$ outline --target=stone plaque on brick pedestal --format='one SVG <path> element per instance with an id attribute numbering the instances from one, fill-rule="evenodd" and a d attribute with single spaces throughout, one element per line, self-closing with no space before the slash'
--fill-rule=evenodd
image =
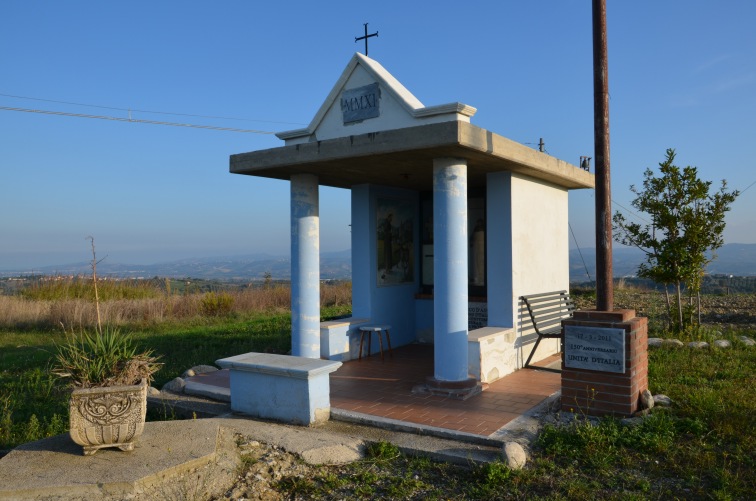
<path id="1" fill-rule="evenodd" d="M 617 328 L 603 328 L 566 325 L 564 331 L 564 363 L 566 367 L 616 373 L 625 373 L 625 330 Z"/>
<path id="2" fill-rule="evenodd" d="M 577 411 L 594 416 L 613 415 L 620 416 L 630 416 L 639 409 L 639 398 L 641 393 L 648 388 L 647 319 L 643 317 L 635 317 L 635 310 L 616 310 L 609 312 L 590 310 L 579 310 L 574 312 L 573 317 L 562 321 L 565 334 L 564 364 L 561 377 L 562 381 L 561 407 L 563 411 L 573 412 Z M 621 339 L 622 346 L 615 344 Z"/>

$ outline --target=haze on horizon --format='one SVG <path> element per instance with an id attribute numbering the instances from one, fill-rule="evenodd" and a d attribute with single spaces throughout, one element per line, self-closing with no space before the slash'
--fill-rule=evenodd
<path id="1" fill-rule="evenodd" d="M 94 115 L 274 132 L 300 128 L 310 121 L 354 52 L 365 48 L 354 42 L 366 23 L 381 36 L 371 39 L 369 53 L 427 106 L 457 101 L 477 107 L 472 123 L 534 148 L 542 137 L 549 154 L 577 165 L 580 155 L 593 156 L 593 102 L 590 4 L 544 0 L 536 10 L 526 2 L 486 2 L 472 6 L 443 0 L 430 9 L 420 3 L 389 1 L 367 14 L 350 2 L 257 5 L 239 0 L 213 5 L 197 1 L 105 3 L 88 0 L 74 4 L 7 2 L 1 5 L 4 76 L 0 92 L 0 269 L 20 269 L 90 260 L 88 235 L 94 236 L 99 255 L 117 263 L 152 264 L 181 259 L 266 253 L 287 256 L 289 252 L 289 183 L 228 174 L 228 155 L 283 145 L 273 134 L 244 133 L 16 111 L 20 109 L 83 115 Z M 644 168 L 655 168 L 669 147 L 677 150 L 677 164 L 698 166 L 700 178 L 744 191 L 728 215 L 725 243 L 756 243 L 756 121 L 756 31 L 756 3 L 746 1 L 666 3 L 645 1 L 608 4 L 608 20 L 612 190 L 616 209 L 627 213 L 632 195 L 628 186 L 641 184 Z M 338 251 L 350 248 L 350 192 L 321 186 L 321 250 Z M 595 248 L 593 191 L 570 192 L 570 223 L 580 248 Z"/>

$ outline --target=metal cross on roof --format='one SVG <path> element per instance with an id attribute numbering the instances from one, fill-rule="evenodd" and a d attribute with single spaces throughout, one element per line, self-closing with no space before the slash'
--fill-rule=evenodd
<path id="1" fill-rule="evenodd" d="M 368 34 L 368 23 L 364 23 L 364 36 L 360 37 L 355 37 L 355 43 L 359 41 L 360 40 L 364 40 L 365 42 L 365 56 L 369 55 L 368 54 L 368 38 L 373 37 L 377 37 L 378 36 L 378 32 L 376 30 L 376 32 L 372 34 Z"/>

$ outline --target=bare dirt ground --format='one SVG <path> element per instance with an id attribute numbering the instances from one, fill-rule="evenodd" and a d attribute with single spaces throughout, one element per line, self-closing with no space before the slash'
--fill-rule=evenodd
<path id="1" fill-rule="evenodd" d="M 730 295 L 701 295 L 701 321 L 703 326 L 727 328 L 731 324 L 756 330 L 756 294 L 734 294 Z M 663 317 L 666 317 L 666 300 L 663 292 L 651 291 L 614 289 L 615 308 L 626 308 L 635 309 L 638 315 L 650 317 L 660 323 Z M 583 294 L 578 291 L 572 294 L 579 309 L 586 309 L 595 308 L 595 294 Z"/>

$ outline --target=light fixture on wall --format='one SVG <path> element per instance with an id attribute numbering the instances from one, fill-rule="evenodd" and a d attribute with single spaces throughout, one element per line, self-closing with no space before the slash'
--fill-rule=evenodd
<path id="1" fill-rule="evenodd" d="M 580 166 L 583 170 L 588 171 L 590 170 L 590 162 L 592 157 L 585 156 L 581 156 L 580 159 Z"/>

